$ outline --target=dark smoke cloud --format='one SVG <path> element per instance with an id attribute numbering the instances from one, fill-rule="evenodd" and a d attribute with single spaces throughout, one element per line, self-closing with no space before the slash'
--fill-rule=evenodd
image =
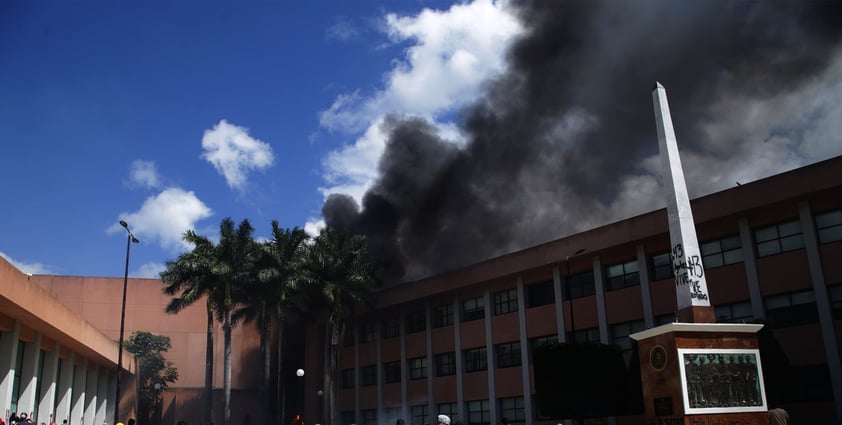
<path id="1" fill-rule="evenodd" d="M 535 0 L 518 2 L 513 9 L 527 31 L 509 50 L 507 74 L 488 84 L 484 96 L 460 113 L 460 125 L 469 137 L 467 145 L 460 147 L 439 137 L 432 125 L 419 119 L 387 119 L 389 139 L 379 166 L 380 177 L 358 206 L 349 196 L 337 195 L 328 198 L 322 210 L 328 224 L 368 235 L 373 254 L 387 266 L 387 280 L 410 279 L 440 272 L 573 233 L 629 214 L 612 207 L 637 196 L 633 177 L 645 174 L 642 163 L 657 153 L 651 90 L 656 79 L 666 86 L 682 151 L 700 152 L 712 158 L 728 157 L 729 149 L 699 129 L 716 115 L 721 100 L 730 96 L 759 101 L 802 89 L 828 68 L 838 56 L 842 30 L 842 3 L 790 1 L 736 2 L 615 1 L 593 2 Z M 646 210 L 661 208 L 662 203 L 646 204 Z M 639 193 L 643 204 L 653 194 Z"/>

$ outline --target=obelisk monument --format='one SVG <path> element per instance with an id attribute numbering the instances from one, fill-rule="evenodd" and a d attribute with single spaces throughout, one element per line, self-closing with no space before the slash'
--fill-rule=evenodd
<path id="1" fill-rule="evenodd" d="M 665 90 L 661 84 L 656 82 L 652 95 L 654 104 L 658 140 L 663 172 L 664 188 L 666 196 L 671 245 L 671 255 L 675 280 L 677 303 L 677 317 L 679 322 L 692 323 L 708 323 L 715 322 L 714 311 L 710 304 L 703 265 L 688 194 Z"/>

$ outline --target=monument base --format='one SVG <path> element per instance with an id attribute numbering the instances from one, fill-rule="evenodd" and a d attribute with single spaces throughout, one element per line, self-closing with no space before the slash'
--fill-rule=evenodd
<path id="1" fill-rule="evenodd" d="M 755 324 L 682 323 L 672 323 L 630 335 L 632 339 L 637 340 L 643 391 L 645 423 L 651 425 L 769 425 L 769 419 L 758 342 L 756 334 L 763 326 Z"/>

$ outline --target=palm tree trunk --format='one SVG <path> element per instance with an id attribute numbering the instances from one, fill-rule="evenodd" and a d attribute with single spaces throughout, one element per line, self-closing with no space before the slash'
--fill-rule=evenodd
<path id="1" fill-rule="evenodd" d="M 223 425 L 230 425 L 230 409 L 231 387 L 231 348 L 232 350 L 231 333 L 232 328 L 231 321 L 231 310 L 229 309 L 225 313 L 223 326 L 224 334 L 224 384 Z"/>
<path id="2" fill-rule="evenodd" d="M 212 388 L 213 374 L 214 352 L 214 338 L 213 309 L 210 299 L 207 300 L 207 324 L 206 347 L 205 387 L 203 397 L 204 406 L 203 413 L 203 425 L 210 425 L 212 422 Z"/>
<path id="3" fill-rule="evenodd" d="M 260 410 L 258 419 L 258 423 L 265 424 L 270 416 L 269 407 L 269 390 L 271 375 L 271 351 L 269 342 L 269 338 L 271 330 L 271 318 L 265 305 L 261 313 L 263 317 L 258 323 L 264 324 L 260 330 L 260 351 L 263 357 L 263 379 L 260 390 Z"/>
<path id="4" fill-rule="evenodd" d="M 323 383 L 323 412 L 322 425 L 331 425 L 335 423 L 336 415 L 336 399 L 335 382 L 337 374 L 337 370 L 340 354 L 338 340 L 342 325 L 333 319 L 329 319 L 326 327 L 325 338 L 325 373 Z"/>
<path id="5" fill-rule="evenodd" d="M 286 391 L 284 387 L 285 380 L 284 382 L 285 373 L 282 362 L 283 356 L 283 344 L 285 320 L 283 311 L 278 311 L 278 337 L 277 360 L 277 364 L 276 368 L 277 372 L 277 396 L 280 401 L 278 404 L 280 408 L 277 420 L 277 425 L 282 425 L 286 423 L 285 417 L 286 411 Z"/>

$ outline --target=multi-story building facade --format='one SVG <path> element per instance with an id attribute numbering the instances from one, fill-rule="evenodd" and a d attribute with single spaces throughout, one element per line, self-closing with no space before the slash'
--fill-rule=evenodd
<path id="1" fill-rule="evenodd" d="M 440 412 L 466 424 L 496 424 L 504 417 L 510 422 L 531 424 L 556 423 L 558 418 L 544 418 L 536 407 L 532 350 L 547 342 L 594 341 L 631 349 L 630 334 L 676 320 L 676 300 L 669 251 L 670 243 L 666 209 L 661 209 L 426 279 L 389 286 L 377 291 L 375 310 L 353 318 L 343 345 L 337 394 L 342 425 L 385 425 L 403 417 L 409 425 L 432 424 Z M 783 348 L 794 373 L 795 397 L 787 405 L 796 422 L 838 418 L 842 409 L 842 369 L 839 350 L 842 313 L 842 156 L 693 200 L 692 204 L 711 300 L 718 322 L 764 322 Z M 320 371 L 323 340 L 319 323 L 310 325 L 305 340 L 307 370 Z M 321 379 L 308 379 L 305 384 L 307 422 L 321 422 Z M 634 423 L 642 418 L 619 418 Z"/>

